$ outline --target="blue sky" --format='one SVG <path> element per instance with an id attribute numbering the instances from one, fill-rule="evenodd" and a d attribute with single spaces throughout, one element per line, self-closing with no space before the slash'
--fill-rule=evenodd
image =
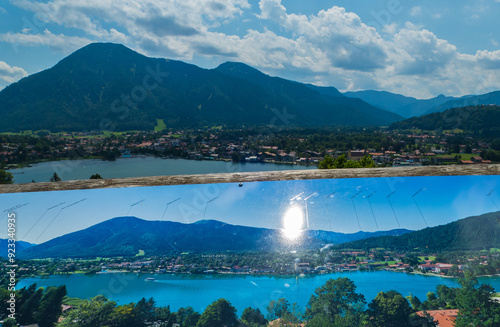
<path id="1" fill-rule="evenodd" d="M 458 96 L 469 94 L 481 94 L 500 89 L 500 0 L 453 1 L 371 0 L 346 1 L 294 0 L 169 0 L 162 1 L 144 0 L 90 0 L 86 1 L 62 0 L 7 0 L 0 3 L 0 89 L 30 74 L 49 68 L 75 50 L 92 42 L 111 42 L 122 43 L 145 55 L 183 60 L 207 68 L 212 68 L 228 60 L 245 62 L 269 74 L 319 85 L 332 85 L 343 91 L 368 89 L 385 90 L 419 98 L 428 98 L 442 94 Z"/>
<path id="2" fill-rule="evenodd" d="M 4 225 L 8 208 L 27 204 L 15 210 L 18 218 L 17 229 L 18 240 L 40 243 L 64 234 L 89 227 L 102 221 L 116 217 L 128 215 L 150 220 L 167 220 L 190 223 L 203 219 L 215 219 L 232 224 L 270 228 L 283 228 L 283 219 L 290 206 L 297 206 L 304 212 L 304 198 L 318 192 L 308 200 L 308 215 L 311 229 L 333 230 L 338 232 L 351 233 L 361 230 L 370 231 L 403 228 L 416 230 L 431 226 L 442 225 L 458 219 L 498 210 L 500 203 L 500 176 L 455 176 L 451 177 L 414 177 L 314 180 L 246 183 L 241 187 L 236 184 L 217 184 L 128 188 L 16 194 L 0 194 L 0 224 Z M 1 228 L 0 238 L 6 238 L 7 228 Z M 293 203 L 289 200 L 301 194 Z"/>

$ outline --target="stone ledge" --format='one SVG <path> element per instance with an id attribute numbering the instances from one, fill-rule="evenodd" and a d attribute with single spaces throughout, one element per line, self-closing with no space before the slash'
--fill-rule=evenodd
<path id="1" fill-rule="evenodd" d="M 307 170 L 231 173 L 161 176 L 95 180 L 83 180 L 3 185 L 0 186 L 0 194 L 5 193 L 38 192 L 86 189 L 115 188 L 150 186 L 226 183 L 296 180 L 321 179 L 360 178 L 385 177 L 439 176 L 482 175 L 500 175 L 500 165 L 469 165 L 404 167 L 351 169 Z"/>

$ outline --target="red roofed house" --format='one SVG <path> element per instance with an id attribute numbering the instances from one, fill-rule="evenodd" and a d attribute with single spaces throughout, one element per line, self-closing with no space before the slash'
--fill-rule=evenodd
<path id="1" fill-rule="evenodd" d="M 439 310 L 427 311 L 428 314 L 438 323 L 438 327 L 454 327 L 456 318 L 458 314 L 458 310 L 454 309 L 456 310 Z M 424 311 L 420 311 L 416 313 L 421 316 L 424 316 Z"/>

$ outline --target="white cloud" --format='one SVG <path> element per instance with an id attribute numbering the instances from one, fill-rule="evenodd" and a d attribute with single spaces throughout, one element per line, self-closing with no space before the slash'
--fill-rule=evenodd
<path id="1" fill-rule="evenodd" d="M 438 38 L 431 32 L 427 30 L 416 30 L 405 28 L 394 36 L 394 49 L 395 53 L 394 60 L 396 64 L 396 72 L 400 74 L 409 75 L 427 75 L 432 74 L 446 66 L 455 55 L 457 48 L 446 41 Z"/>
<path id="2" fill-rule="evenodd" d="M 22 78 L 27 76 L 28 75 L 26 71 L 20 67 L 10 66 L 6 63 L 2 61 L 0 61 L 0 80 L 1 80 L 8 83 L 12 83 L 17 81 Z"/>
<path id="3" fill-rule="evenodd" d="M 383 28 L 383 32 L 387 34 L 392 36 L 393 35 L 397 33 L 398 28 L 398 24 L 394 22 L 393 23 L 386 25 Z"/>
<path id="4" fill-rule="evenodd" d="M 69 53 L 78 49 L 92 42 L 91 40 L 79 37 L 67 36 L 62 34 L 56 35 L 46 29 L 42 34 L 8 33 L 0 34 L 0 42 L 11 43 L 15 48 L 18 46 L 47 46 L 57 51 L 65 53 Z"/>
<path id="5" fill-rule="evenodd" d="M 70 0 L 53 0 L 46 3 L 26 0 L 13 0 L 14 4 L 21 8 L 34 12 L 41 21 L 57 23 L 66 27 L 81 29 L 91 35 L 107 39 L 114 34 L 105 28 L 103 23 L 114 23 L 123 28 L 133 35 L 141 31 L 141 24 L 148 28 L 161 26 L 166 35 L 170 27 L 173 35 L 183 34 L 183 29 L 190 29 L 199 30 L 205 28 L 205 22 L 218 23 L 222 20 L 232 19 L 237 15 L 241 14 L 243 9 L 249 8 L 248 0 L 174 0 L 165 1 L 145 0 L 119 0 L 115 1 L 89 0 L 82 2 L 78 2 Z M 154 32 L 150 28 L 148 32 Z"/>
<path id="6" fill-rule="evenodd" d="M 82 2 L 70 0 L 10 0 L 14 5 L 34 13 L 39 24 L 22 27 L 22 33 L 9 32 L 0 35 L 0 42 L 29 46 L 45 45 L 62 52 L 68 53 L 95 40 L 122 43 L 147 55 L 193 60 L 197 56 L 205 56 L 220 61 L 225 60 L 242 61 L 268 73 L 322 85 L 332 85 L 344 90 L 383 89 L 419 97 L 428 97 L 441 93 L 455 95 L 471 93 L 497 86 L 500 90 L 500 78 L 498 74 L 499 52 L 478 51 L 475 55 L 461 54 L 453 44 L 436 36 L 433 32 L 409 23 L 402 27 L 394 22 L 375 29 L 369 26 L 356 14 L 337 6 L 308 15 L 287 12 L 286 3 L 279 0 L 260 0 L 256 17 L 259 24 L 252 24 L 250 29 L 239 35 L 230 35 L 221 32 L 221 26 L 242 17 L 250 7 L 248 0 L 89 0 Z M 415 5 L 410 12 L 411 16 L 422 15 L 425 8 Z M 55 24 L 62 26 L 66 35 L 49 32 Z M 475 9 L 467 15 L 477 14 L 483 8 Z M 485 82 L 478 82 L 483 76 Z"/>
<path id="7" fill-rule="evenodd" d="M 264 19 L 270 19 L 278 21 L 281 21 L 285 19 L 286 15 L 286 8 L 281 4 L 281 0 L 265 0 L 259 2 L 259 7 L 261 11 L 261 15 L 258 16 L 259 18 Z"/>
<path id="8" fill-rule="evenodd" d="M 474 60 L 475 61 L 485 68 L 487 69 L 500 70 L 500 50 L 493 51 L 489 51 L 483 50 L 482 51 L 478 51 L 474 57 L 473 56 Z"/>
<path id="9" fill-rule="evenodd" d="M 413 7 L 410 11 L 410 15 L 414 17 L 419 16 L 422 14 L 422 7 L 420 6 L 417 6 Z"/>
<path id="10" fill-rule="evenodd" d="M 295 39 L 302 39 L 314 48 L 319 49 L 327 56 L 333 66 L 351 70 L 370 71 L 384 66 L 386 58 L 386 53 L 382 39 L 375 29 L 364 24 L 358 16 L 351 12 L 346 12 L 344 8 L 335 6 L 327 10 L 322 10 L 316 15 L 307 16 L 287 13 L 280 0 L 261 0 L 259 6 L 263 11 L 260 17 L 274 20 L 295 35 Z"/>
<path id="11" fill-rule="evenodd" d="M 250 8 L 250 4 L 245 0 L 170 0 L 166 1 L 146 0 L 118 0 L 114 1 L 90 0 L 83 2 L 78 2 L 70 0 L 53 0 L 46 3 L 28 0 L 11 0 L 15 5 L 26 10 L 33 12 L 37 20 L 45 24 L 56 24 L 69 28 L 74 28 L 85 32 L 89 38 L 101 41 L 124 43 L 138 50 L 151 54 L 176 57 L 180 59 L 191 59 L 197 49 L 194 45 L 200 40 L 206 42 L 214 35 L 210 30 L 228 22 L 242 14 L 243 10 Z"/>

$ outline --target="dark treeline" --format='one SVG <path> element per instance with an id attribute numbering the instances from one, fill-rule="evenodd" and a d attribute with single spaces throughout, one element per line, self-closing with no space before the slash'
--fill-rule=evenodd
<path id="1" fill-rule="evenodd" d="M 163 327 L 215 327 L 226 326 L 253 327 L 276 326 L 295 326 L 300 323 L 310 327 L 337 327 L 344 326 L 389 327 L 438 326 L 426 312 L 427 310 L 458 309 L 459 313 L 455 323 L 456 327 L 472 326 L 481 327 L 489 327 L 500 326 L 500 304 L 492 299 L 495 290 L 487 284 L 479 284 L 472 275 L 468 275 L 460 281 L 461 287 L 455 289 L 440 284 L 434 292 L 429 292 L 424 301 L 411 294 L 405 298 L 402 294 L 392 290 L 381 292 L 369 303 L 362 294 L 356 292 L 356 285 L 348 278 L 331 279 L 315 290 L 304 310 L 282 298 L 270 301 L 265 315 L 258 309 L 247 307 L 239 318 L 235 309 L 227 299 L 220 299 L 207 306 L 203 313 L 196 312 L 192 307 L 181 308 L 174 312 L 170 308 L 157 306 L 153 298 L 148 299 L 142 298 L 139 302 L 121 305 L 100 295 L 90 300 L 83 301 L 64 313 L 61 308 L 66 292 L 65 286 L 46 288 L 37 288 L 35 284 L 17 291 L 17 323 L 26 324 L 38 323 L 40 327 L 139 327 L 153 325 Z M 2 289 L 0 298 L 3 304 L 10 295 L 7 291 Z M 15 326 L 16 321 L 7 318 L 3 326 Z M 8 313 L 3 306 L 0 310 L 0 318 L 5 319 Z"/>
<path id="2" fill-rule="evenodd" d="M 68 293 L 64 285 L 59 287 L 37 288 L 37 284 L 32 284 L 31 286 L 22 288 L 16 292 L 15 313 L 15 322 L 24 325 L 28 325 L 36 323 L 41 327 L 54 327 L 62 313 L 62 309 L 61 305 L 64 298 Z M 5 319 L 3 326 L 17 326 L 12 319 L 7 318 L 12 312 L 7 309 L 12 307 L 6 303 L 11 297 L 11 293 L 5 288 L 0 288 L 0 302 L 2 305 L 0 308 L 0 319 Z"/>
<path id="3" fill-rule="evenodd" d="M 464 130 L 471 133 L 476 136 L 484 138 L 500 138 L 500 106 L 492 105 L 480 105 L 449 109 L 445 111 L 430 114 L 419 117 L 414 117 L 398 122 L 394 123 L 389 127 L 392 129 L 411 129 L 416 128 L 431 131 L 438 131 L 458 129 Z"/>

